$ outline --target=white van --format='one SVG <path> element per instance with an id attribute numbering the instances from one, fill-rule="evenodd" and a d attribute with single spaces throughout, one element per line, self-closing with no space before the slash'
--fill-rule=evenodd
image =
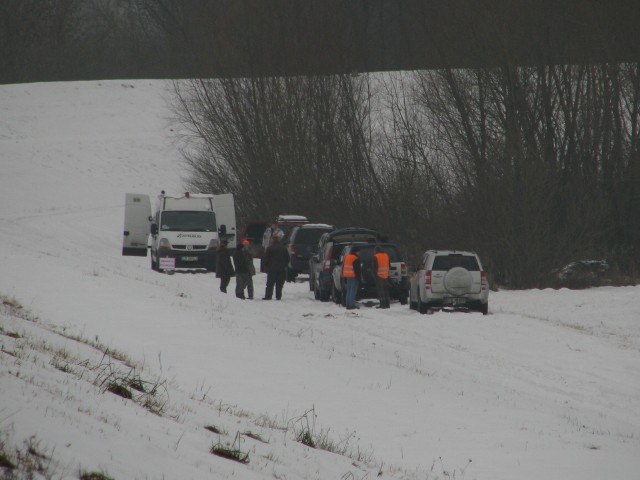
<path id="1" fill-rule="evenodd" d="M 216 252 L 221 240 L 227 240 L 231 249 L 236 247 L 236 222 L 233 194 L 222 194 L 218 195 L 185 193 L 178 196 L 167 195 L 163 191 L 158 197 L 154 213 L 152 214 L 149 196 L 145 194 L 126 194 L 125 203 L 125 218 L 122 256 L 146 256 L 149 248 L 151 252 L 151 269 L 159 271 L 172 270 L 180 268 L 195 269 L 200 267 L 215 272 Z"/>

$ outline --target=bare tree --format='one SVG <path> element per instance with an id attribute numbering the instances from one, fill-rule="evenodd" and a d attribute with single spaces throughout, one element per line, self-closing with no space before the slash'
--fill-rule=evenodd
<path id="1" fill-rule="evenodd" d="M 372 187 L 380 192 L 382 187 L 369 180 L 374 171 L 369 153 L 370 143 L 366 133 L 368 110 L 363 104 L 366 99 L 366 89 L 359 78 L 348 76 L 318 76 L 314 77 L 280 77 L 181 81 L 175 84 L 175 116 L 185 129 L 184 154 L 192 171 L 191 182 L 196 189 L 210 191 L 231 191 L 237 194 L 241 215 L 267 218 L 278 212 L 304 211 L 315 218 L 347 223 L 363 216 L 369 210 Z"/>

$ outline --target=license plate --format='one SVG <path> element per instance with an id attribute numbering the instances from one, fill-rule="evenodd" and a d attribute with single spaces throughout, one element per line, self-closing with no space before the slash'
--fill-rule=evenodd
<path id="1" fill-rule="evenodd" d="M 184 256 L 180 259 L 182 259 L 182 261 L 197 261 L 198 259 L 198 257 L 194 256 Z"/>

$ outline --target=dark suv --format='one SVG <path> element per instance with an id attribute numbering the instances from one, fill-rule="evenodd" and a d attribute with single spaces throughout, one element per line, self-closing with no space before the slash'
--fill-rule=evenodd
<path id="1" fill-rule="evenodd" d="M 287 246 L 290 256 L 290 261 L 287 270 L 286 278 L 289 282 L 294 281 L 297 275 L 301 273 L 305 274 L 309 274 L 309 260 L 313 253 L 314 248 L 323 234 L 333 231 L 336 227 L 325 224 L 313 224 L 309 223 L 304 225 L 294 227 L 287 242 Z"/>
<path id="2" fill-rule="evenodd" d="M 336 303 L 344 303 L 344 293 L 346 289 L 345 280 L 342 276 L 342 264 L 345 257 L 357 246 L 359 259 L 361 266 L 361 273 L 357 295 L 358 299 L 373 298 L 378 298 L 375 282 L 376 275 L 373 269 L 373 255 L 377 246 L 388 255 L 390 260 L 389 277 L 389 294 L 391 299 L 397 299 L 403 305 L 407 305 L 409 292 L 408 271 L 407 266 L 397 246 L 391 243 L 354 243 L 345 247 L 342 251 L 332 274 L 333 283 L 331 296 Z"/>
<path id="3" fill-rule="evenodd" d="M 314 291 L 315 298 L 322 301 L 328 301 L 330 297 L 332 288 L 332 272 L 341 253 L 344 247 L 355 242 L 362 242 L 371 243 L 376 242 L 377 236 L 377 232 L 371 229 L 350 227 L 336 230 L 322 235 L 314 252 L 309 261 L 309 282 L 310 290 Z"/>

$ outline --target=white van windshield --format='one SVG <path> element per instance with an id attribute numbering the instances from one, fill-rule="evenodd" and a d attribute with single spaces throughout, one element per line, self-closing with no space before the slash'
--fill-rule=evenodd
<path id="1" fill-rule="evenodd" d="M 161 214 L 160 230 L 165 231 L 188 231 L 211 232 L 215 232 L 217 228 L 215 213 L 211 212 L 177 211 L 166 211 Z"/>

